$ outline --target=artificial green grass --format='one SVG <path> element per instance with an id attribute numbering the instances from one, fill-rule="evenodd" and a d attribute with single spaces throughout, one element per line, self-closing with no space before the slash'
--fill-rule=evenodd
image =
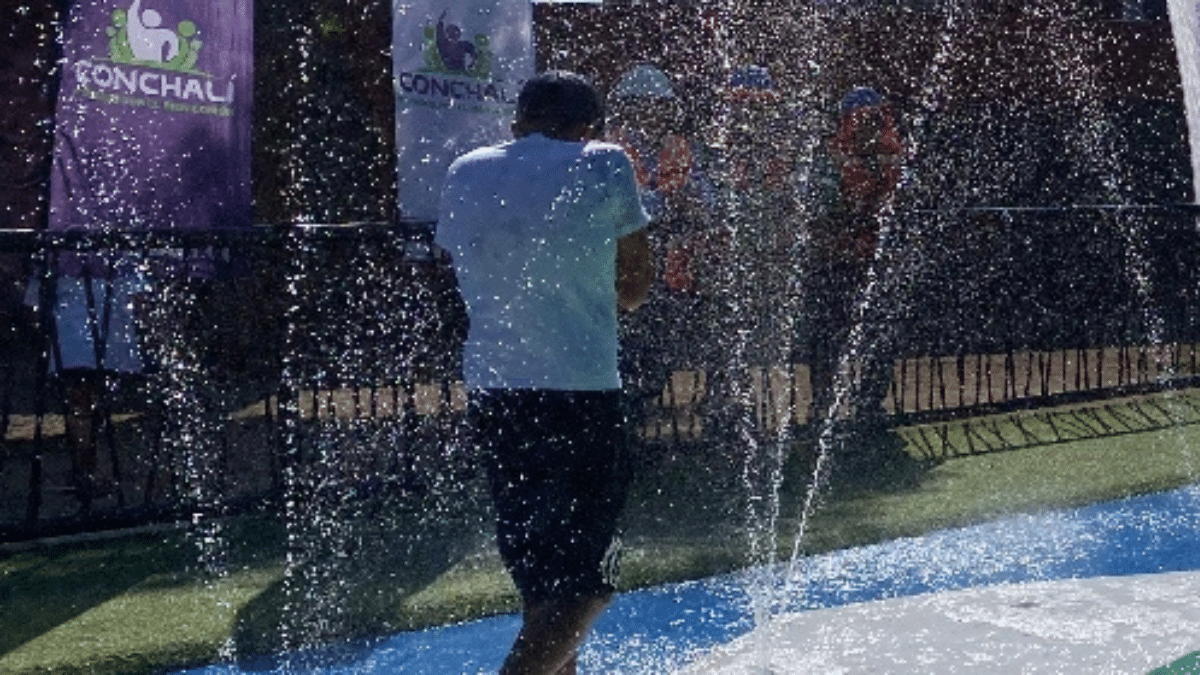
<path id="1" fill-rule="evenodd" d="M 1200 650 L 1191 654 L 1185 656 L 1165 666 L 1152 671 L 1147 675 L 1190 675 L 1196 673 L 1200 673 Z"/>
<path id="2" fill-rule="evenodd" d="M 212 551 L 212 538 L 178 530 L 42 545 L 0 554 L 0 674 L 52 673 L 141 674 L 310 644 L 442 624 L 518 609 L 517 596 L 485 538 L 487 514 L 466 497 L 460 514 L 447 520 L 427 512 L 400 513 L 384 523 L 341 522 L 337 531 L 297 532 L 270 518 L 251 518 L 223 523 L 216 532 L 223 563 L 218 574 L 199 563 Z M 1071 506 L 1176 487 L 1197 481 L 1200 458 L 1200 392 L 1182 392 L 1147 398 L 900 430 L 910 452 L 931 464 L 912 481 L 823 498 L 803 538 L 801 551 L 814 553 L 989 520 L 1011 514 Z M 630 499 L 622 585 L 630 588 L 703 577 L 736 569 L 748 562 L 752 514 L 741 453 L 700 446 L 648 457 Z M 810 466 L 800 451 L 780 489 L 779 537 L 767 555 L 787 556 L 791 551 Z M 341 545 L 356 543 L 349 555 L 312 553 L 311 563 L 284 577 L 285 542 L 310 542 L 299 550 L 316 551 L 332 537 Z M 404 532 L 406 523 L 421 523 L 416 531 Z"/>
<path id="3" fill-rule="evenodd" d="M 811 537 L 803 549 L 810 552 L 855 546 L 898 537 L 919 535 L 931 530 L 976 523 L 1007 515 L 1076 506 L 1167 489 L 1195 482 L 1200 455 L 1200 427 L 1185 427 L 1090 440 L 1076 440 L 1000 453 L 955 458 L 930 469 L 918 488 L 898 493 L 875 493 L 831 504 L 819 513 Z"/>

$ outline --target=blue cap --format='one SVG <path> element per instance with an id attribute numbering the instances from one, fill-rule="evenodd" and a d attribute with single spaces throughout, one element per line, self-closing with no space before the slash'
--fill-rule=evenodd
<path id="1" fill-rule="evenodd" d="M 847 93 L 842 100 L 841 105 L 841 114 L 844 115 L 856 109 L 864 107 L 877 106 L 883 104 L 883 97 L 876 91 L 869 87 L 856 87 Z"/>

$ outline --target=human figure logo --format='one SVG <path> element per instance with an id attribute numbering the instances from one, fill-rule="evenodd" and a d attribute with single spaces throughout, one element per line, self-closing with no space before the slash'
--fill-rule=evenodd
<path id="1" fill-rule="evenodd" d="M 424 30 L 425 44 L 423 52 L 425 65 L 424 72 L 430 72 L 466 76 L 476 79 L 483 80 L 491 77 L 493 59 L 488 36 L 482 33 L 476 34 L 472 42 L 462 38 L 462 27 L 447 23 L 445 9 L 435 25 L 427 25 Z"/>
<path id="2" fill-rule="evenodd" d="M 202 74 L 195 70 L 202 41 L 196 38 L 198 30 L 194 22 L 189 20 L 180 21 L 174 29 L 162 27 L 162 15 L 154 9 L 143 9 L 141 0 L 134 0 L 128 9 L 116 9 L 112 15 L 112 25 L 106 29 L 109 39 L 109 54 L 112 62 L 189 73 Z"/>

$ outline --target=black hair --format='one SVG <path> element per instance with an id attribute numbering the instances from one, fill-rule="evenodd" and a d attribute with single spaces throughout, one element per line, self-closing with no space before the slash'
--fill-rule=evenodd
<path id="1" fill-rule="evenodd" d="M 518 96 L 517 107 L 517 123 L 530 132 L 540 132 L 552 135 L 563 133 L 579 124 L 598 125 L 604 117 L 603 102 L 597 91 L 588 79 L 576 73 L 560 70 L 551 70 L 539 74 L 525 82 Z"/>

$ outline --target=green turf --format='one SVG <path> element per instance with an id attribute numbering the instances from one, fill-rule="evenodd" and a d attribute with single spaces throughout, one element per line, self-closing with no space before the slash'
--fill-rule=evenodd
<path id="1" fill-rule="evenodd" d="M 464 492 L 453 519 L 426 505 L 367 522 L 348 518 L 331 530 L 291 527 L 261 516 L 224 523 L 201 536 L 181 530 L 45 545 L 0 553 L 0 674 L 51 673 L 142 674 L 301 645 L 423 627 L 517 609 L 516 595 L 486 539 L 486 511 Z M 930 466 L 908 482 L 824 497 L 809 526 L 800 549 L 813 553 L 1030 512 L 1167 489 L 1195 482 L 1200 472 L 1200 393 L 1186 393 L 903 430 L 909 452 L 930 461 Z M 623 585 L 638 587 L 723 573 L 747 563 L 752 503 L 747 500 L 741 453 L 699 446 L 678 451 L 650 450 L 629 503 Z M 758 540 L 756 559 L 790 554 L 812 455 L 797 451 L 784 479 L 775 547 Z M 282 573 L 288 540 L 293 555 L 305 559 L 288 578 Z M 215 548 L 224 560 L 219 574 L 198 563 Z"/>
<path id="2" fill-rule="evenodd" d="M 1195 675 L 1200 673 L 1200 650 L 1181 658 L 1165 666 L 1152 671 L 1147 675 Z"/>

